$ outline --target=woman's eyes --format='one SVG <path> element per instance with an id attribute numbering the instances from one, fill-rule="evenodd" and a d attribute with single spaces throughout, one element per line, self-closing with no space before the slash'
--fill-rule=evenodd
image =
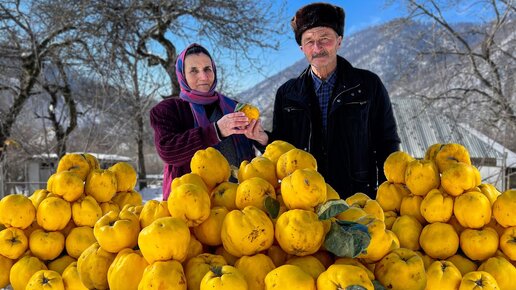
<path id="1" fill-rule="evenodd" d="M 205 72 L 212 72 L 212 68 L 210 67 L 206 67 L 202 70 Z M 196 73 L 195 74 L 199 73 L 199 70 L 196 68 L 192 68 L 190 72 L 192 73 Z"/>

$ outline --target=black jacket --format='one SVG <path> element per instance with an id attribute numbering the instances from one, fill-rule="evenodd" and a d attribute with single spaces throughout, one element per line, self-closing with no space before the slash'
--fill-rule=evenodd
<path id="1" fill-rule="evenodd" d="M 314 90 L 309 66 L 298 78 L 289 80 L 279 88 L 276 95 L 271 136 L 271 140 L 283 140 L 314 155 L 318 163 L 318 170 L 329 184 L 340 194 L 341 198 L 345 198 L 357 192 L 364 192 L 374 199 L 378 184 L 384 181 L 383 164 L 389 154 L 399 149 L 400 142 L 390 100 L 386 89 L 377 75 L 369 71 L 355 68 L 344 58 L 338 56 L 337 65 L 337 78 L 329 106 L 327 133 L 323 133 L 320 109 Z"/>

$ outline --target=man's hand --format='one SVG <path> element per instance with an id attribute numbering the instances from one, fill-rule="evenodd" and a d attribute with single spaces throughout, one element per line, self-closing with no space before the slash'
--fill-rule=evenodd
<path id="1" fill-rule="evenodd" d="M 265 146 L 268 142 L 268 136 L 266 132 L 264 130 L 259 119 L 252 119 L 248 126 L 247 127 L 244 134 L 248 138 L 256 141 Z"/>

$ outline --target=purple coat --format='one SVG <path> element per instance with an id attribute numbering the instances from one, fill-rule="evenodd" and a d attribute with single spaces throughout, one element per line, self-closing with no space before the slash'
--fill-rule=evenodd
<path id="1" fill-rule="evenodd" d="M 204 149 L 217 145 L 220 141 L 216 131 L 215 124 L 211 123 L 207 126 L 194 128 L 194 118 L 189 103 L 178 98 L 169 98 L 161 102 L 151 109 L 150 114 L 150 123 L 154 130 L 154 142 L 158 154 L 164 162 L 163 195 L 164 200 L 168 199 L 171 183 L 174 178 L 190 172 L 190 161 L 197 150 Z"/>

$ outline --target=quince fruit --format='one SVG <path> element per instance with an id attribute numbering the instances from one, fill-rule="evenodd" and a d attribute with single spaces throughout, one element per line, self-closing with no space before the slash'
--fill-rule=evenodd
<path id="1" fill-rule="evenodd" d="M 453 198 L 443 193 L 437 189 L 431 189 L 421 202 L 420 209 L 421 214 L 425 219 L 428 223 L 439 222 L 448 222 L 453 214 L 453 210 L 454 202 Z"/>
<path id="2" fill-rule="evenodd" d="M 265 150 L 262 156 L 272 161 L 275 167 L 280 156 L 296 147 L 286 141 L 276 140 L 266 146 Z"/>
<path id="3" fill-rule="evenodd" d="M 52 177 L 52 181 L 48 190 L 53 193 L 61 197 L 67 201 L 72 202 L 79 198 L 83 195 L 84 191 L 84 180 L 78 175 L 70 171 L 63 171 L 55 173 Z"/>
<path id="4" fill-rule="evenodd" d="M 385 176 L 388 182 L 395 183 L 405 184 L 405 174 L 408 163 L 415 159 L 407 153 L 402 151 L 397 151 L 390 154 L 387 158 L 384 163 L 384 167 L 383 168 Z"/>
<path id="5" fill-rule="evenodd" d="M 315 281 L 319 276 L 319 275 L 325 271 L 326 269 L 322 262 L 318 259 L 311 255 L 306 255 L 308 256 L 294 256 L 288 259 L 285 263 L 285 264 L 294 265 L 299 267 L 304 271 L 311 275 L 314 279 Z"/>
<path id="6" fill-rule="evenodd" d="M 115 258 L 116 254 L 105 251 L 104 249 L 100 247 L 99 243 L 94 243 L 81 254 L 77 262 L 77 269 L 82 283 L 89 289 L 108 289 L 109 287 L 107 276 L 108 270 Z"/>
<path id="7" fill-rule="evenodd" d="M 25 196 L 21 194 L 13 194 L 3 197 L 0 201 L 0 223 L 8 227 L 14 227 L 22 229 L 29 227 L 32 223 L 36 215 L 36 211 L 35 207 L 30 199 Z"/>
<path id="8" fill-rule="evenodd" d="M 77 268 L 77 262 L 71 262 L 73 263 L 69 264 L 62 274 L 63 283 L 65 287 L 66 290 L 70 289 L 79 290 L 88 290 L 81 281 Z"/>
<path id="9" fill-rule="evenodd" d="M 9 278 L 12 288 L 16 290 L 21 289 L 26 289 L 29 279 L 37 272 L 41 270 L 46 270 L 48 269 L 44 263 L 36 257 L 26 255 L 15 262 L 10 271 Z"/>
<path id="10" fill-rule="evenodd" d="M 278 187 L 279 182 L 276 174 L 275 165 L 272 161 L 267 158 L 262 156 L 254 157 L 250 162 L 246 160 L 241 163 L 238 172 L 238 178 L 239 184 L 246 180 L 254 177 L 258 177 L 262 178 L 270 183 L 274 189 Z"/>
<path id="11" fill-rule="evenodd" d="M 498 249 L 499 241 L 499 237 L 496 231 L 492 228 L 488 227 L 484 227 L 483 229 L 466 229 L 460 233 L 460 247 L 464 254 L 470 259 L 476 261 L 482 261 L 494 255 Z"/>
<path id="12" fill-rule="evenodd" d="M 235 204 L 238 209 L 242 209 L 248 206 L 254 206 L 261 209 L 265 211 L 264 200 L 266 197 L 270 197 L 276 200 L 276 193 L 274 187 L 266 180 L 260 177 L 252 177 L 241 182 L 238 186 L 236 191 L 236 195 Z"/>
<path id="13" fill-rule="evenodd" d="M 164 217 L 170 216 L 168 209 L 168 205 L 167 201 L 150 200 L 145 203 L 139 216 L 140 224 L 141 229 L 142 229 L 151 224 L 155 220 L 159 218 Z"/>
<path id="14" fill-rule="evenodd" d="M 467 149 L 463 145 L 454 143 L 448 143 L 450 144 L 445 144 L 441 146 L 435 155 L 435 161 L 440 173 L 444 172 L 458 163 L 463 163 L 471 165 L 470 155 Z"/>
<path id="15" fill-rule="evenodd" d="M 380 283 L 389 289 L 409 290 L 424 289 L 427 281 L 424 265 L 422 258 L 413 251 L 408 249 L 400 248 L 392 251 L 380 260 L 375 266 L 374 271 L 375 276 Z"/>
<path id="16" fill-rule="evenodd" d="M 92 169 L 90 163 L 84 155 L 75 153 L 68 153 L 63 156 L 59 161 L 58 166 L 56 172 L 58 173 L 64 171 L 69 171 L 76 174 L 84 181 L 87 177 L 91 169 Z"/>
<path id="17" fill-rule="evenodd" d="M 326 183 L 322 175 L 312 168 L 301 168 L 294 171 L 283 179 L 281 183 L 281 192 L 283 200 L 288 209 L 300 209 L 311 210 L 320 204 L 326 201 L 327 193 L 327 188 Z"/>
<path id="18" fill-rule="evenodd" d="M 516 240 L 516 227 L 508 227 L 508 229 L 507 227 L 501 236 L 500 235 L 500 240 L 499 247 L 506 256 L 512 261 L 516 261 L 516 243 L 513 242 Z"/>
<path id="19" fill-rule="evenodd" d="M 317 279 L 317 290 L 324 290 L 356 288 L 360 289 L 373 290 L 374 286 L 372 282 L 369 278 L 367 271 L 361 267 L 353 265 L 340 264 L 336 264 L 330 266 L 325 272 L 321 273 Z"/>
<path id="20" fill-rule="evenodd" d="M 60 255 L 64 248 L 65 242 L 65 237 L 61 232 L 57 231 L 51 232 L 47 232 L 41 229 L 37 229 L 30 234 L 29 241 L 29 247 L 33 255 L 43 260 L 52 260 L 56 258 Z"/>
<path id="21" fill-rule="evenodd" d="M 516 190 L 511 189 L 506 191 L 499 196 L 497 198 L 492 207 L 493 209 L 492 213 L 497 222 L 504 227 L 511 227 L 516 226 L 516 213 L 514 209 L 516 208 Z"/>
<path id="22" fill-rule="evenodd" d="M 416 251 L 420 249 L 419 239 L 421 232 L 423 228 L 417 219 L 408 215 L 404 215 L 397 218 L 392 226 L 392 231 L 399 238 L 400 247 L 405 248 Z"/>
<path id="23" fill-rule="evenodd" d="M 32 275 L 27 284 L 25 290 L 39 290 L 48 289 L 63 290 L 65 289 L 61 275 L 57 272 L 52 270 L 40 270 Z"/>
<path id="24" fill-rule="evenodd" d="M 199 289 L 200 287 L 201 281 L 206 274 L 207 274 L 211 267 L 221 266 L 228 265 L 224 257 L 220 255 L 216 255 L 207 253 L 204 253 L 192 258 L 186 263 L 185 270 L 186 279 L 189 290 Z"/>
<path id="25" fill-rule="evenodd" d="M 28 243 L 28 239 L 25 234 L 23 230 L 14 227 L 10 227 L 0 231 L 0 256 L 3 256 L 12 260 L 15 260 L 22 256 L 28 248 L 29 244 Z"/>
<path id="26" fill-rule="evenodd" d="M 125 248 L 134 248 L 138 243 L 138 236 L 140 232 L 140 225 L 138 216 L 134 213 L 127 210 L 123 210 L 119 212 L 112 211 L 103 216 L 95 223 L 94 230 L 94 236 L 102 248 L 107 251 L 113 253 L 117 253 Z"/>
<path id="27" fill-rule="evenodd" d="M 38 207 L 36 214 L 36 218 L 37 222 L 41 227 L 47 231 L 56 231 L 63 230 L 68 224 L 71 219 L 72 212 L 70 203 L 62 198 L 55 196 L 51 196 L 46 198 L 42 201 Z"/>
<path id="28" fill-rule="evenodd" d="M 211 193 L 211 202 L 212 206 L 222 206 L 227 208 L 225 209 L 232 210 L 237 209 L 236 204 L 236 191 L 238 187 L 238 183 L 227 182 L 223 182 L 213 189 Z"/>
<path id="29" fill-rule="evenodd" d="M 283 250 L 289 254 L 299 256 L 304 256 L 313 254 L 318 251 L 324 241 L 324 227 L 323 222 L 319 220 L 317 214 L 312 211 L 297 209 L 290 210 L 280 215 L 276 222 L 275 231 L 275 236 L 277 241 Z"/>
<path id="30" fill-rule="evenodd" d="M 268 249 L 272 244 L 274 240 L 274 225 L 265 212 L 254 206 L 249 206 L 241 210 L 234 210 L 228 213 L 224 219 L 221 231 L 221 237 L 223 245 L 227 252 L 237 257 L 248 255 L 253 255 L 261 251 Z"/>
<path id="31" fill-rule="evenodd" d="M 488 198 L 483 194 L 477 191 L 469 191 L 455 198 L 454 205 L 454 214 L 458 221 L 463 227 L 468 228 L 472 228 L 476 229 L 481 228 L 489 223 L 491 219 L 492 210 L 491 209 L 491 205 Z"/>
<path id="32" fill-rule="evenodd" d="M 501 290 L 502 289 L 515 289 L 514 282 L 516 278 L 516 267 L 503 257 L 499 256 L 495 256 L 490 258 L 486 260 L 479 266 L 478 270 L 487 272 L 491 274 L 495 279 Z"/>
<path id="33" fill-rule="evenodd" d="M 81 255 L 83 251 L 96 242 L 96 240 L 93 232 L 93 228 L 88 226 L 80 226 L 72 229 L 66 237 L 65 244 L 66 252 L 72 257 L 77 259 Z"/>
<path id="34" fill-rule="evenodd" d="M 247 290 L 248 286 L 245 278 L 239 270 L 232 266 L 228 265 L 223 265 L 225 266 L 212 267 L 206 274 L 201 281 L 200 286 L 200 290 L 208 290 L 212 289 L 225 290 L 232 290 L 234 289 Z"/>
<path id="35" fill-rule="evenodd" d="M 265 290 L 317 290 L 314 278 L 309 274 L 304 271 L 299 267 L 294 265 L 289 265 L 285 264 L 276 268 L 268 273 L 265 278 Z"/>
<path id="36" fill-rule="evenodd" d="M 142 206 L 143 202 L 142 201 L 142 197 L 140 193 L 134 190 L 131 190 L 127 191 L 117 192 L 113 198 L 112 199 L 113 202 L 117 203 L 120 208 L 122 208 L 127 205 L 136 206 Z"/>
<path id="37" fill-rule="evenodd" d="M 208 147 L 207 149 L 203 150 L 198 150 L 194 155 L 191 160 L 190 166 L 191 172 L 199 175 L 204 181 L 208 188 L 208 192 L 214 188 L 220 183 L 228 181 L 231 174 L 231 170 L 228 162 L 226 158 L 216 149 L 212 147 Z"/>
<path id="38" fill-rule="evenodd" d="M 413 160 L 407 164 L 405 175 L 405 182 L 408 188 L 412 194 L 422 196 L 426 195 L 430 190 L 439 188 L 440 182 L 440 177 L 439 172 L 437 167 L 433 161 L 425 160 Z"/>
<path id="39" fill-rule="evenodd" d="M 452 262 L 457 268 L 460 272 L 463 277 L 466 273 L 468 273 L 474 271 L 476 271 L 478 267 L 476 263 L 465 257 L 459 254 L 456 254 L 446 259 L 446 261 Z"/>
<path id="40" fill-rule="evenodd" d="M 9 274 L 14 261 L 2 255 L 0 255 L 0 288 L 5 288 L 9 283 Z"/>
<path id="41" fill-rule="evenodd" d="M 487 196 L 490 202 L 492 206 L 496 200 L 501 194 L 501 193 L 494 185 L 486 183 L 487 184 L 480 184 L 478 187 L 482 193 Z"/>
<path id="42" fill-rule="evenodd" d="M 401 208 L 401 204 L 404 197 L 410 195 L 410 191 L 402 184 L 393 183 L 386 181 L 379 186 L 377 191 L 376 200 L 380 205 L 385 212 L 390 211 L 394 211 L 399 214 Z"/>
<path id="43" fill-rule="evenodd" d="M 148 226 L 141 230 L 138 237 L 138 245 L 145 259 L 151 264 L 155 261 L 163 261 L 173 259 L 182 262 L 185 260 L 187 254 L 190 241 L 190 231 L 187 225 L 182 219 L 171 217 L 163 217 L 157 219 Z"/>
<path id="44" fill-rule="evenodd" d="M 110 201 L 117 192 L 117 181 L 115 173 L 111 171 L 100 169 L 93 169 L 87 177 L 85 187 L 85 193 L 95 198 L 99 203 L 104 202 Z"/>
<path id="45" fill-rule="evenodd" d="M 91 196 L 85 196 L 72 203 L 72 218 L 76 226 L 84 226 L 93 227 L 98 220 L 103 216 L 102 210 L 97 201 Z"/>
<path id="46" fill-rule="evenodd" d="M 461 283 L 458 290 L 476 289 L 491 290 L 496 290 L 500 289 L 497 282 L 493 276 L 489 273 L 484 271 L 475 271 L 467 273 L 463 277 Z"/>
<path id="47" fill-rule="evenodd" d="M 138 286 L 138 290 L 151 290 L 155 289 L 164 290 L 187 290 L 187 281 L 181 263 L 175 260 L 168 260 L 166 261 L 156 261 L 145 268 L 142 278 Z"/>
<path id="48" fill-rule="evenodd" d="M 438 259 L 445 259 L 450 257 L 456 253 L 459 247 L 459 237 L 452 226 L 450 224 L 437 222 L 426 225 L 422 231 L 419 240 L 420 245 L 426 254 L 433 258 Z"/>
<path id="49" fill-rule="evenodd" d="M 252 105 L 247 103 L 248 104 L 238 104 L 237 109 L 236 107 L 235 111 L 239 111 L 244 113 L 248 119 L 258 119 L 260 116 L 260 112 L 258 108 Z"/>
<path id="50" fill-rule="evenodd" d="M 139 251 L 135 251 L 129 248 L 125 248 L 119 252 L 109 267 L 107 275 L 109 287 L 112 290 L 137 290 L 145 269 L 149 265 Z"/>
<path id="51" fill-rule="evenodd" d="M 113 172 L 116 179 L 116 183 L 117 187 L 116 192 L 124 192 L 133 190 L 136 184 L 137 180 L 137 175 L 136 171 L 133 166 L 126 162 L 118 162 L 106 170 Z"/>
<path id="52" fill-rule="evenodd" d="M 462 279 L 462 275 L 458 268 L 451 262 L 444 260 L 435 261 L 428 267 L 426 272 L 427 276 L 427 285 L 425 289 L 431 290 L 448 289 L 458 289 L 460 285 Z"/>
<path id="53" fill-rule="evenodd" d="M 317 162 L 314 156 L 308 152 L 300 149 L 295 148 L 281 155 L 278 159 L 276 166 L 276 173 L 278 178 L 282 180 L 287 176 L 291 174 L 298 169 L 302 169 L 309 168 L 315 171 L 317 170 Z"/>
<path id="54" fill-rule="evenodd" d="M 238 259 L 235 263 L 234 267 L 240 271 L 244 275 L 249 289 L 265 289 L 265 279 L 266 275 L 276 267 L 273 262 L 271 258 L 263 254 L 257 254 L 252 256 L 244 256 Z"/>
<path id="55" fill-rule="evenodd" d="M 209 217 L 211 204 L 210 198 L 207 192 L 201 187 L 194 184 L 183 184 L 173 190 L 168 199 L 168 209 L 171 216 L 182 219 L 190 228 L 198 225 L 205 221 Z"/>
<path id="56" fill-rule="evenodd" d="M 224 207 L 215 207 L 211 208 L 209 217 L 204 222 L 193 228 L 193 232 L 196 238 L 203 244 L 211 246 L 218 246 L 222 244 L 221 235 L 221 231 L 223 222 L 225 217 L 229 211 Z"/>
<path id="57" fill-rule="evenodd" d="M 465 192 L 473 189 L 481 184 L 481 180 L 480 173 L 476 167 L 462 162 L 458 162 L 448 168 L 442 172 L 441 181 L 441 185 L 445 191 L 449 194 L 454 196 L 458 196 Z"/>

